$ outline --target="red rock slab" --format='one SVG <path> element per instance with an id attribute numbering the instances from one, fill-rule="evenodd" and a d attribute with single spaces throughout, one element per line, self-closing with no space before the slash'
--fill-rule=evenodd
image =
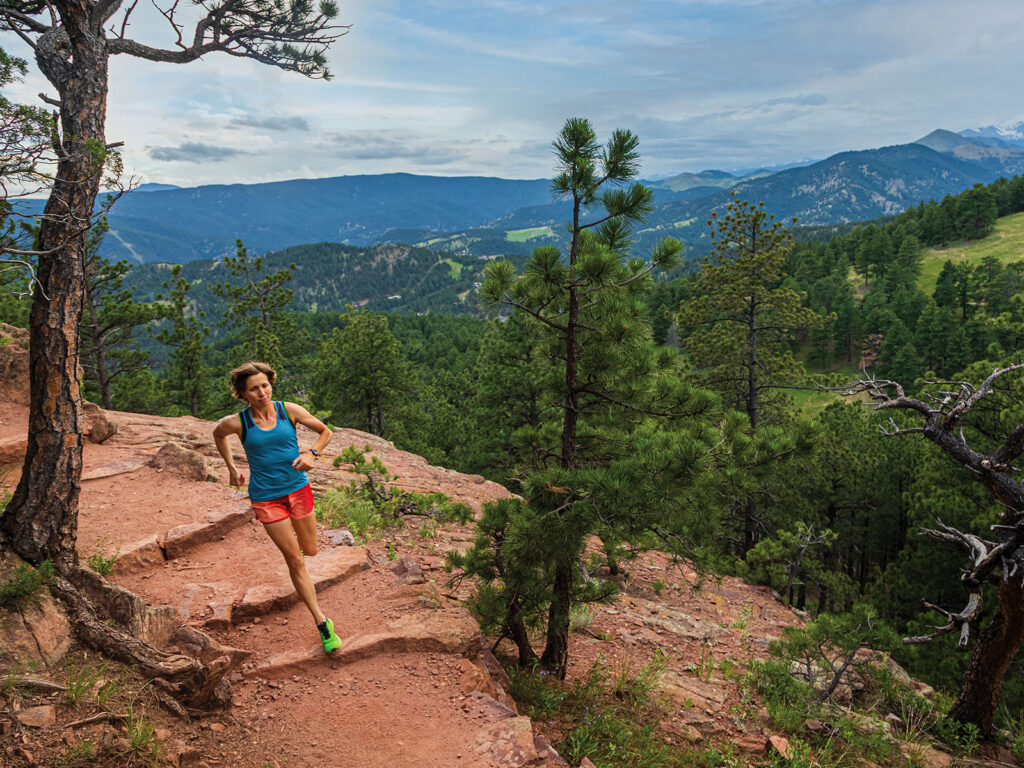
<path id="1" fill-rule="evenodd" d="M 150 458 L 147 456 L 137 456 L 129 458 L 111 461 L 91 469 L 83 473 L 81 479 L 83 481 L 99 479 L 133 472 L 143 467 Z"/>
<path id="2" fill-rule="evenodd" d="M 287 677 L 305 670 L 348 664 L 387 654 L 438 653 L 461 656 L 477 651 L 480 643 L 479 626 L 465 611 L 455 615 L 439 611 L 428 613 L 408 614 L 389 624 L 384 632 L 360 635 L 344 639 L 341 648 L 328 657 L 318 645 L 284 652 L 272 657 L 264 664 L 244 671 L 243 675 L 273 680 Z"/>
<path id="3" fill-rule="evenodd" d="M 207 514 L 202 521 L 172 528 L 163 538 L 162 545 L 168 559 L 173 559 L 198 546 L 215 540 L 247 522 L 251 516 L 250 502 L 240 502 L 228 508 Z"/>
<path id="4" fill-rule="evenodd" d="M 247 590 L 241 600 L 234 608 L 232 615 L 234 621 L 248 617 L 265 615 L 288 607 L 300 600 L 289 579 L 286 564 L 277 565 L 276 574 L 267 580 L 275 583 L 262 584 Z M 342 547 L 326 550 L 312 558 L 306 559 L 306 568 L 318 592 L 369 568 L 366 547 Z"/>

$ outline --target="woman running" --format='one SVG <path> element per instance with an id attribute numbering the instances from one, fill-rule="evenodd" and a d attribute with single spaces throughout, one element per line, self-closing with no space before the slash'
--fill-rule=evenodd
<path id="1" fill-rule="evenodd" d="M 332 431 L 300 405 L 272 400 L 272 388 L 276 381 L 276 372 L 265 362 L 248 362 L 231 371 L 232 395 L 248 404 L 240 413 L 223 417 L 213 431 L 214 441 L 229 470 L 231 485 L 240 488 L 245 485 L 245 477 L 235 468 L 228 440 L 229 435 L 239 435 L 250 467 L 249 495 L 255 515 L 284 556 L 292 583 L 316 622 L 324 651 L 330 653 L 341 646 L 332 621 L 324 616 L 319 607 L 314 586 L 304 564 L 304 557 L 317 555 L 316 526 L 312 493 L 306 471 L 312 468 L 319 453 L 331 441 Z M 311 450 L 299 451 L 295 423 L 300 423 L 319 434 Z"/>

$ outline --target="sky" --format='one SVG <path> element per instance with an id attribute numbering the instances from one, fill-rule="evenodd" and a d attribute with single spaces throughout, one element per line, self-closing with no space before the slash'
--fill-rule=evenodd
<path id="1" fill-rule="evenodd" d="M 334 79 L 326 83 L 219 53 L 189 65 L 151 63 L 121 55 L 111 59 L 107 140 L 125 142 L 124 165 L 139 181 L 187 186 L 395 172 L 448 176 L 550 177 L 553 168 L 551 142 L 566 117 L 589 117 L 601 137 L 620 127 L 639 135 L 643 176 L 653 178 L 712 168 L 731 170 L 824 158 L 836 152 L 910 142 L 938 128 L 957 130 L 1024 120 L 1020 81 L 1024 66 L 1024 1 L 1008 0 L 652 0 L 568 2 L 557 0 L 340 0 L 339 22 L 352 26 L 328 53 Z M 174 41 L 153 8 L 134 17 L 131 35 L 167 47 Z M 34 71 L 9 92 L 20 100 L 36 102 L 38 92 L 54 90 Z M 0 35 L 0 46 L 25 56 L 16 38 Z"/>

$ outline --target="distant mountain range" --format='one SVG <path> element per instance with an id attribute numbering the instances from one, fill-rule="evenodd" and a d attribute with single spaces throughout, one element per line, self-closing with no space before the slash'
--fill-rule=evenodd
<path id="1" fill-rule="evenodd" d="M 1006 146 L 1024 148 L 1024 120 L 1007 126 L 992 125 L 977 129 L 960 130 L 959 135 L 977 141 L 992 140 L 996 142 L 995 146 Z"/>
<path id="2" fill-rule="evenodd" d="M 216 185 L 187 188 L 148 184 L 121 199 L 109 217 L 111 229 L 104 247 L 107 256 L 145 262 L 182 263 L 231 253 L 238 237 L 256 254 L 305 243 L 332 242 L 360 246 L 391 242 L 451 252 L 465 259 L 529 252 L 537 244 L 562 242 L 569 203 L 552 199 L 549 181 L 470 177 L 438 177 L 386 174 L 241 185 Z M 893 215 L 921 201 L 957 193 L 977 182 L 988 183 L 999 176 L 1024 173 L 1024 122 L 1008 127 L 990 127 L 956 133 L 938 130 L 910 144 L 836 154 L 823 160 L 775 172 L 762 170 L 741 176 L 718 170 L 685 173 L 651 182 L 657 206 L 636 238 L 640 253 L 668 234 L 686 241 L 692 256 L 705 251 L 707 214 L 727 201 L 732 190 L 745 199 L 760 201 L 781 220 L 796 216 L 803 225 L 826 225 Z"/>

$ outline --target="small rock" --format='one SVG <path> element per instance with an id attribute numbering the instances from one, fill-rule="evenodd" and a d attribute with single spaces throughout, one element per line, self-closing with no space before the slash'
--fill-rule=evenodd
<path id="1" fill-rule="evenodd" d="M 224 731 L 226 727 L 223 723 L 217 722 L 212 722 L 209 727 L 211 731 L 216 732 L 220 732 Z"/>
<path id="2" fill-rule="evenodd" d="M 55 724 L 56 718 L 55 707 L 52 705 L 43 705 L 24 709 L 17 713 L 18 719 L 23 726 L 32 727 L 43 727 Z"/>
<path id="3" fill-rule="evenodd" d="M 784 758 L 789 761 L 792 757 L 792 752 L 788 740 L 783 737 L 775 735 L 771 735 L 768 740 L 770 745 Z"/>
<path id="4" fill-rule="evenodd" d="M 584 757 L 580 764 L 579 768 L 596 768 L 592 762 L 588 758 Z"/>
<path id="5" fill-rule="evenodd" d="M 355 540 L 353 534 L 346 528 L 327 530 L 325 532 L 332 547 L 345 546 L 355 546 Z"/>

